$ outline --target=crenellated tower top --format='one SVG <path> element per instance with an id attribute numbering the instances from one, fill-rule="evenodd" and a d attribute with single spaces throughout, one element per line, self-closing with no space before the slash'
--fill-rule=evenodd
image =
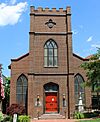
<path id="1" fill-rule="evenodd" d="M 70 14 L 71 14 L 71 10 L 70 6 L 67 6 L 66 9 L 60 8 L 59 9 L 53 8 L 51 9 L 47 7 L 46 8 L 38 7 L 36 10 L 34 6 L 31 6 L 30 9 L 30 14 L 38 13 L 37 14 L 41 13 L 46 14 L 46 13 L 49 14 L 55 13 L 58 14 L 67 14 L 65 13 Z"/>

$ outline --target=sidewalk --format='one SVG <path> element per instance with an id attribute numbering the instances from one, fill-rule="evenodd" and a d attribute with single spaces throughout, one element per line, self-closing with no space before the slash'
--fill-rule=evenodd
<path id="1" fill-rule="evenodd" d="M 71 119 L 50 119 L 52 120 L 48 119 L 50 120 L 31 120 L 31 122 L 77 122 L 79 120 Z"/>

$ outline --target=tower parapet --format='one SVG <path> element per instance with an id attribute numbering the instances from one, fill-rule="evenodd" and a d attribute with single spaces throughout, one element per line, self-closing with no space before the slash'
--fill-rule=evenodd
<path id="1" fill-rule="evenodd" d="M 61 8 L 57 9 L 55 8 L 51 8 L 51 9 L 47 7 L 46 8 L 38 7 L 36 10 L 34 6 L 31 6 L 30 9 L 30 14 L 35 14 L 33 13 L 37 14 L 35 13 L 40 14 L 38 13 L 47 14 L 45 13 L 50 14 L 54 13 L 57 14 L 70 14 L 71 12 L 70 6 L 66 7 L 66 9 Z"/>

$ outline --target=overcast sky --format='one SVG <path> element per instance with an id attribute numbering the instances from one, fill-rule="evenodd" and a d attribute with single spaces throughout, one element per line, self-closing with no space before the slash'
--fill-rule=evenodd
<path id="1" fill-rule="evenodd" d="M 51 8 L 49 9 L 55 8 L 60 9 L 58 8 L 62 8 L 66 9 L 66 6 L 71 6 L 72 16 L 72 22 L 73 42 L 73 52 L 82 57 L 86 57 L 87 56 L 95 53 L 97 49 L 96 47 L 100 47 L 100 0 L 0 0 L 0 63 L 3 64 L 3 74 L 6 76 L 10 76 L 10 70 L 8 69 L 8 65 L 10 65 L 11 61 L 11 59 L 17 58 L 25 54 L 29 51 L 29 21 L 30 5 L 33 6 L 35 6 L 36 9 L 40 6 L 44 8 L 47 7 Z"/>

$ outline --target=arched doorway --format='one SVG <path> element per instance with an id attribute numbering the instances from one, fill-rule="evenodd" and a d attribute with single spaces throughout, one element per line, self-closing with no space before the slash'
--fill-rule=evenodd
<path id="1" fill-rule="evenodd" d="M 54 113 L 58 113 L 59 111 L 59 103 L 58 105 L 59 101 L 59 86 L 56 84 L 51 82 L 44 85 L 44 113 L 52 113 L 50 114 Z"/>

